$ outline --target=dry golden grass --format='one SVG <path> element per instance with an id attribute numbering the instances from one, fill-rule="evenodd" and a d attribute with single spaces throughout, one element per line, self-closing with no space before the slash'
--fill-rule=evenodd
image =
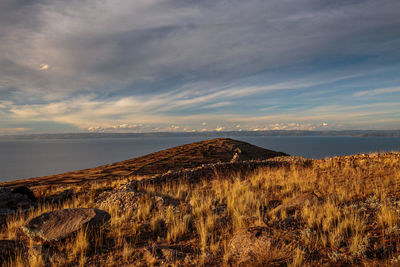
<path id="1" fill-rule="evenodd" d="M 229 263 L 228 244 L 233 234 L 240 228 L 254 226 L 267 226 L 276 229 L 277 233 L 290 236 L 292 242 L 293 252 L 285 262 L 288 266 L 300 266 L 342 264 L 377 265 L 395 264 L 400 261 L 400 217 L 399 213 L 400 195 L 400 154 L 376 154 L 313 160 L 310 166 L 293 164 L 288 167 L 278 167 L 262 168 L 244 176 L 237 174 L 195 184 L 179 180 L 175 183 L 139 185 L 139 189 L 143 194 L 136 209 L 121 211 L 118 206 L 110 206 L 107 211 L 112 215 L 109 230 L 99 239 L 103 240 L 92 249 L 84 231 L 79 233 L 73 240 L 67 241 L 63 248 L 70 256 L 63 261 L 71 265 L 92 266 L 99 262 L 106 265 L 160 264 L 167 261 L 167 257 L 161 255 L 160 249 L 168 248 L 174 251 L 174 256 L 168 261 L 172 265 L 223 265 Z M 24 215 L 18 214 L 8 219 L 7 227 L 2 237 L 9 239 L 21 239 L 20 227 L 28 220 L 44 212 L 64 207 L 93 207 L 95 197 L 106 188 L 117 188 L 121 181 L 113 183 L 97 184 L 83 188 L 74 189 L 77 197 L 60 204 L 44 204 Z M 322 200 L 314 205 L 306 206 L 291 213 L 284 211 L 278 215 L 271 212 L 280 204 L 289 202 L 301 195 L 312 191 Z M 165 196 L 177 201 L 180 205 L 157 206 L 153 196 Z M 19 255 L 9 266 L 22 266 L 29 260 L 23 255 Z M 49 189 L 43 195 L 55 193 Z M 275 247 L 288 245 L 281 243 Z M 268 262 L 268 258 L 261 261 Z"/>
<path id="2" fill-rule="evenodd" d="M 166 223 L 168 226 L 167 235 L 167 239 L 165 239 L 169 242 L 175 242 L 182 238 L 187 234 L 190 221 L 190 215 L 188 216 L 184 216 L 181 214 L 173 214 L 173 213 L 172 209 L 168 209 L 166 217 Z"/>

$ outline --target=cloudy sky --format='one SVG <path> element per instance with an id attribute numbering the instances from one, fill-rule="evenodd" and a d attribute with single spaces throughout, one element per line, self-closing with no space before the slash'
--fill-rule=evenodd
<path id="1" fill-rule="evenodd" d="M 113 132 L 296 129 L 400 129 L 400 0 L 338 0 L 334 1 L 310 0 L 229 1 L 225 0 L 122 0 L 1 0 L 0 5 L 0 134 L 104 131 Z"/>

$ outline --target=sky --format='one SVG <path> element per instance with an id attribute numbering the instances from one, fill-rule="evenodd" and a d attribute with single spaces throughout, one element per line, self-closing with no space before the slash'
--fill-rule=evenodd
<path id="1" fill-rule="evenodd" d="M 12 134 L 81 132 L 161 132 L 166 131 L 301 130 L 400 129 L 400 0 L 338 0 L 334 1 L 314 0 L 246 0 L 134 0 L 1 0 L 0 5 L 0 135 Z"/>

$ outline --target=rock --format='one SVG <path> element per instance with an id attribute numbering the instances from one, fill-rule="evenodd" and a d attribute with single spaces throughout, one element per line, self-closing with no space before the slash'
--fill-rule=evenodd
<path id="1" fill-rule="evenodd" d="M 19 194 L 27 196 L 31 201 L 37 201 L 36 196 L 35 198 L 34 194 L 28 187 L 24 186 L 19 186 L 12 189 L 12 191 L 13 194 Z"/>
<path id="2" fill-rule="evenodd" d="M 113 207 L 118 207 L 120 211 L 124 211 L 133 210 L 137 208 L 139 199 L 142 197 L 143 193 L 132 190 L 124 190 L 114 189 L 116 190 L 104 192 L 98 196 L 95 200 L 95 207 L 101 209 L 108 210 Z"/>
<path id="3" fill-rule="evenodd" d="M 280 205 L 273 210 L 272 209 L 272 213 L 280 215 L 282 212 L 286 212 L 286 214 L 293 214 L 296 210 L 300 210 L 302 208 L 306 206 L 312 206 L 318 204 L 321 200 L 316 194 L 312 193 L 306 193 L 301 195 L 294 198 L 288 202 L 284 204 Z"/>
<path id="4" fill-rule="evenodd" d="M 282 240 L 275 236 L 272 229 L 267 227 L 251 227 L 238 230 L 233 236 L 228 245 L 229 263 L 235 266 L 261 266 L 266 265 L 270 266 L 274 264 L 281 264 L 290 257 L 290 250 L 278 243 Z"/>
<path id="5" fill-rule="evenodd" d="M 5 225 L 7 217 L 12 215 L 18 211 L 25 212 L 30 208 L 36 205 L 36 199 L 32 191 L 28 187 L 20 186 L 22 187 L 17 187 L 12 190 L 8 188 L 0 188 L 0 227 L 3 227 Z"/>
<path id="6" fill-rule="evenodd" d="M 32 191 L 31 191 L 26 187 L 19 187 L 12 190 L 11 190 L 7 188 L 1 188 L 0 191 L 0 209 L 7 209 L 14 210 L 23 209 L 27 209 L 34 205 L 36 201 L 36 199 L 34 196 Z"/>
<path id="7" fill-rule="evenodd" d="M 24 254 L 24 251 L 25 247 L 20 243 L 16 241 L 12 240 L 0 240 L 0 265 L 3 266 L 3 264 L 13 258 L 19 253 Z"/>
<path id="8" fill-rule="evenodd" d="M 39 238 L 44 241 L 47 242 L 57 241 L 69 236 L 84 228 L 91 229 L 97 227 L 99 227 L 109 220 L 111 216 L 105 211 L 97 209 L 79 208 L 73 209 L 66 209 L 53 211 L 45 213 L 30 220 L 22 229 L 26 235 L 32 238 Z"/>
<path id="9" fill-rule="evenodd" d="M 98 196 L 95 200 L 95 207 L 100 209 L 109 210 L 113 207 L 118 207 L 118 210 L 124 212 L 131 210 L 136 210 L 138 206 L 148 201 L 152 203 L 152 209 L 157 208 L 158 210 L 165 209 L 170 206 L 175 207 L 179 206 L 180 202 L 177 200 L 167 196 L 159 195 L 152 195 L 141 192 L 136 191 L 137 186 L 137 182 L 130 182 L 118 188 L 111 191 L 104 192 Z"/>
<path id="10" fill-rule="evenodd" d="M 73 189 L 67 189 L 63 191 L 52 195 L 47 196 L 44 198 L 44 202 L 53 203 L 61 203 L 67 200 L 72 199 L 74 193 Z"/>

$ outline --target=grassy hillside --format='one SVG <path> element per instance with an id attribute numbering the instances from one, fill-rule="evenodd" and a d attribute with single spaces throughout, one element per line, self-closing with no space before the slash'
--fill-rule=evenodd
<path id="1" fill-rule="evenodd" d="M 288 165 L 277 167 L 264 167 L 247 174 L 222 176 L 215 173 L 214 179 L 191 183 L 182 179 L 172 183 L 147 184 L 143 183 L 104 182 L 85 186 L 72 186 L 73 196 L 58 204 L 46 202 L 24 215 L 17 215 L 8 219 L 7 225 L 3 230 L 2 239 L 21 240 L 30 250 L 38 241 L 27 239 L 19 228 L 28 220 L 43 212 L 64 207 L 102 207 L 111 214 L 111 223 L 92 239 L 84 230 L 72 238 L 57 244 L 45 245 L 41 249 L 52 249 L 53 253 L 46 260 L 44 256 L 27 257 L 27 253 L 19 255 L 8 266 L 40 266 L 45 262 L 58 266 L 72 265 L 91 266 L 106 265 L 111 266 L 186 265 L 235 265 L 241 262 L 246 265 L 270 265 L 283 266 L 360 265 L 375 266 L 396 265 L 400 263 L 400 153 L 386 153 L 332 158 L 310 161 L 308 165 L 296 160 L 290 160 Z M 44 200 L 59 195 L 66 188 L 47 187 L 35 193 Z M 246 229 L 261 229 L 253 238 L 259 234 L 268 232 L 268 236 L 254 243 L 246 243 Z M 131 187 L 131 205 L 122 206 L 121 201 L 106 200 L 107 194 L 117 196 L 128 194 Z M 249 247 L 244 249 L 239 247 L 241 242 Z M 269 245 L 263 246 L 267 239 Z"/>
<path id="2" fill-rule="evenodd" d="M 214 138 L 216 139 L 207 140 L 175 147 L 149 154 L 144 156 L 93 168 L 77 171 L 42 177 L 0 183 L 0 186 L 6 187 L 25 186 L 38 188 L 38 187 L 55 185 L 56 187 L 64 185 L 79 184 L 96 181 L 105 181 L 116 178 L 137 176 L 146 177 L 164 173 L 164 172 L 181 170 L 187 168 L 194 168 L 205 164 L 231 161 L 235 154 L 239 155 L 240 160 L 248 160 L 267 159 L 273 157 L 286 155 L 285 153 L 272 151 L 243 142 L 226 138 Z"/>

